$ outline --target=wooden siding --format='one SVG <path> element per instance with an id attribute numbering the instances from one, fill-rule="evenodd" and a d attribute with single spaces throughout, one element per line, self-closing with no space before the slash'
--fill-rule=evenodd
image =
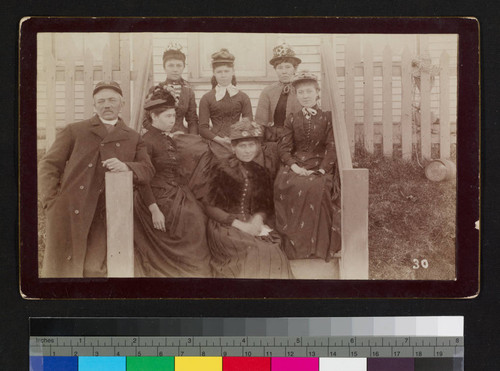
<path id="1" fill-rule="evenodd" d="M 373 111 L 373 144 L 382 143 L 382 125 L 384 113 L 382 62 L 383 49 L 373 47 L 373 93 L 369 101 L 365 101 L 366 89 L 363 74 L 363 56 L 369 37 L 364 35 L 335 34 L 331 36 L 337 68 L 340 98 L 340 108 L 345 109 L 346 89 L 353 89 L 352 114 L 355 122 L 354 141 L 360 140 L 364 133 L 365 111 L 369 106 Z M 444 111 L 448 116 L 450 123 L 451 143 L 456 143 L 457 75 L 457 35 L 419 35 L 425 41 L 410 47 L 410 52 L 413 57 L 420 46 L 425 44 L 434 65 L 438 65 L 442 51 L 446 51 L 449 57 L 448 80 L 447 89 L 441 89 L 438 75 L 431 90 L 430 105 L 432 131 L 431 136 L 431 143 L 438 143 L 440 139 L 439 131 L 434 128 L 435 122 Z M 74 89 L 69 91 L 71 84 L 67 84 L 68 70 L 72 62 L 68 60 L 56 61 L 55 76 L 55 107 L 54 118 L 56 127 L 62 127 L 67 124 L 69 118 L 81 120 L 88 116 L 89 109 L 87 104 L 84 77 L 83 60 L 74 60 Z M 210 89 L 209 78 L 192 78 L 198 74 L 192 72 L 199 66 L 199 49 L 192 40 L 196 38 L 196 34 L 180 33 L 153 33 L 153 77 L 155 84 L 165 79 L 162 63 L 162 54 L 167 44 L 172 40 L 182 45 L 187 56 L 187 64 L 183 75 L 193 86 L 197 100 Z M 321 76 L 321 60 L 319 51 L 322 35 L 292 34 L 269 34 L 267 44 L 268 54 L 275 44 L 287 41 L 303 61 L 298 69 L 306 69 Z M 47 88 L 45 80 L 45 50 L 54 50 L 55 46 L 49 34 L 41 33 L 37 35 L 39 45 L 37 59 L 38 76 L 37 93 L 37 126 L 40 138 L 44 137 L 44 130 L 49 119 L 47 107 Z M 402 106 L 401 53 L 393 49 L 392 60 L 393 64 L 391 81 L 385 83 L 392 89 L 391 112 L 393 124 L 393 144 L 399 144 L 401 134 Z M 248 78 L 236 74 L 239 81 L 238 86 L 250 96 L 254 113 L 261 90 L 275 80 L 274 72 L 269 65 L 265 76 Z M 128 42 L 131 69 L 130 74 L 131 82 L 129 91 L 133 91 L 135 78 L 133 69 L 136 61 L 138 47 L 141 39 L 141 34 L 119 34 L 120 52 Z M 109 67 L 102 66 L 103 55 L 94 57 L 93 76 L 93 84 L 102 79 Z M 113 60 L 111 66 L 111 76 L 120 82 L 128 72 L 121 72 L 120 61 Z M 354 48 L 357 56 L 354 61 L 355 66 L 346 67 L 346 52 L 350 48 Z M 440 90 L 447 90 L 449 97 L 448 113 L 441 108 Z M 65 112 L 69 99 L 74 100 L 72 112 Z M 356 44 L 348 46 L 354 39 Z M 348 80 L 346 85 L 346 70 Z"/>

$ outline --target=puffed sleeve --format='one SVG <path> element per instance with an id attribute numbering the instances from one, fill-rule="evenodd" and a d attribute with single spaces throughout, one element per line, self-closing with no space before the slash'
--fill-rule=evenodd
<path id="1" fill-rule="evenodd" d="M 210 106 L 208 93 L 202 97 L 200 101 L 199 112 L 199 132 L 202 137 L 206 139 L 213 140 L 216 136 L 210 129 L 209 125 L 210 115 Z"/>
<path id="2" fill-rule="evenodd" d="M 130 169 L 134 174 L 133 180 L 135 184 L 140 185 L 144 184 L 149 183 L 153 176 L 154 176 L 155 170 L 151 162 L 150 157 L 148 154 L 146 145 L 141 137 L 138 133 L 134 133 L 138 136 L 134 161 L 130 162 L 124 162 Z"/>
<path id="3" fill-rule="evenodd" d="M 55 199 L 59 188 L 59 184 L 67 162 L 71 154 L 74 143 L 73 133 L 72 135 L 71 125 L 68 125 L 58 133 L 54 142 L 46 154 L 41 160 L 38 167 L 38 186 L 41 197 L 42 207 L 45 208 Z"/>
<path id="4" fill-rule="evenodd" d="M 273 122 L 270 116 L 271 106 L 270 97 L 265 88 L 260 94 L 256 110 L 255 119 L 256 122 L 264 127 L 264 140 L 267 142 L 276 142 L 278 139 L 277 131 L 275 127 L 273 127 Z"/>
<path id="5" fill-rule="evenodd" d="M 149 207 L 151 204 L 156 203 L 156 200 L 152 191 L 150 184 L 150 182 L 147 183 L 139 186 L 138 190 L 145 204 Z M 153 144 L 148 141 L 143 142 L 145 143 L 146 149 L 149 157 L 152 158 L 153 156 L 154 151 Z"/>
<path id="6" fill-rule="evenodd" d="M 221 189 L 221 185 L 224 184 L 224 179 L 221 169 L 214 168 L 216 175 L 211 179 L 209 187 L 210 189 L 208 193 L 204 198 L 203 202 L 207 216 L 212 219 L 221 224 L 227 225 L 231 225 L 235 218 L 235 217 L 223 210 L 222 206 L 227 204 L 227 194 Z"/>
<path id="7" fill-rule="evenodd" d="M 290 114 L 285 120 L 284 124 L 283 133 L 278 143 L 278 154 L 283 164 L 290 166 L 297 163 L 292 154 L 294 147 L 293 114 Z"/>
<path id="8" fill-rule="evenodd" d="M 330 111 L 326 111 L 328 112 L 324 112 L 324 117 L 327 121 L 326 135 L 326 142 L 325 155 L 321 164 L 320 167 L 326 171 L 326 173 L 331 173 L 337 161 L 335 141 L 334 140 L 332 120 L 332 115 Z"/>
<path id="9" fill-rule="evenodd" d="M 278 155 L 278 142 L 267 142 L 262 145 L 262 149 L 265 157 L 266 163 L 266 167 L 269 172 L 270 178 L 273 183 L 280 166 L 280 159 Z"/>
<path id="10" fill-rule="evenodd" d="M 185 117 L 186 121 L 188 125 L 189 134 L 198 134 L 199 130 L 199 123 L 198 116 L 196 110 L 197 110 L 197 106 L 195 98 L 195 95 L 192 89 L 189 89 L 189 101 L 187 111 Z"/>
<path id="11" fill-rule="evenodd" d="M 242 118 L 246 118 L 252 121 L 253 119 L 252 107 L 251 102 L 247 94 L 243 93 L 242 94 L 242 114 L 241 112 Z"/>
<path id="12" fill-rule="evenodd" d="M 260 95 L 259 98 L 256 110 L 255 119 L 256 123 L 265 127 L 270 126 L 271 122 L 269 115 L 270 109 L 270 100 L 269 96 L 266 92 L 266 90 L 263 90 Z"/>

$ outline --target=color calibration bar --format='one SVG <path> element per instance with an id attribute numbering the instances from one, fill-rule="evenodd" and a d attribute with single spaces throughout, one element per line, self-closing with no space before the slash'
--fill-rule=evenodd
<path id="1" fill-rule="evenodd" d="M 300 358 L 236 357 L 30 357 L 30 371 L 161 371 L 311 371 L 463 371 L 463 358 L 458 358 L 405 358 L 401 359 L 383 358 Z"/>
<path id="2" fill-rule="evenodd" d="M 434 370 L 447 371 L 463 370 L 463 317 L 359 317 L 337 318 L 119 318 L 30 319 L 30 360 L 31 370 L 121 370 L 174 370 L 205 371 L 250 370 L 254 371 L 299 370 L 305 371 L 342 370 Z"/>

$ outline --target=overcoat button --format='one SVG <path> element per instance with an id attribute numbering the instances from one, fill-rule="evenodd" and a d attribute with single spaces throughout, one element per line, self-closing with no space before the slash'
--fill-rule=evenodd
<path id="1" fill-rule="evenodd" d="M 72 259 L 71 255 L 70 257 L 69 255 L 67 258 L 68 261 Z"/>
<path id="2" fill-rule="evenodd" d="M 79 187 L 82 191 L 84 188 L 84 186 L 82 185 Z"/>
<path id="3" fill-rule="evenodd" d="M 94 164 L 90 163 L 88 165 L 89 168 L 93 167 L 93 165 Z"/>
<path id="4" fill-rule="evenodd" d="M 120 143 L 116 143 L 116 146 L 119 147 L 120 147 Z"/>
<path id="5" fill-rule="evenodd" d="M 79 214 L 79 210 L 75 209 L 77 210 L 74 210 L 75 215 L 76 214 Z"/>

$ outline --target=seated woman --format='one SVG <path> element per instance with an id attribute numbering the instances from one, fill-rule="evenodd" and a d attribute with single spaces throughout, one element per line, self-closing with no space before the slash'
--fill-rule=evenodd
<path id="1" fill-rule="evenodd" d="M 140 277 L 213 277 L 209 265 L 210 257 L 206 240 L 206 218 L 203 211 L 188 188 L 184 185 L 179 173 L 179 160 L 175 141 L 169 136 L 176 122 L 176 101 L 169 86 L 157 86 L 148 97 L 145 106 L 149 124 L 148 131 L 143 138 L 156 171 L 151 183 L 141 187 L 135 195 L 134 212 L 135 274 Z"/>
<path id="2" fill-rule="evenodd" d="M 209 219 L 207 229 L 208 243 L 212 257 L 211 265 L 216 277 L 225 278 L 293 278 L 288 260 L 281 248 L 280 236 L 271 229 L 273 212 L 272 175 L 264 155 L 258 161 L 256 155 L 261 152 L 260 139 L 263 134 L 262 128 L 256 124 L 247 121 L 243 121 L 231 126 L 230 136 L 233 155 L 214 166 L 212 170 L 212 175 L 204 201 Z"/>
<path id="3" fill-rule="evenodd" d="M 284 249 L 289 259 L 321 258 L 327 261 L 340 249 L 340 209 L 338 204 L 340 192 L 338 173 L 336 166 L 336 152 L 333 134 L 331 112 L 324 112 L 317 106 L 319 87 L 316 76 L 306 71 L 295 76 L 292 82 L 299 102 L 303 108 L 299 111 L 288 116 L 285 122 L 283 135 L 278 143 L 278 151 L 282 164 L 275 181 L 274 194 L 277 229 L 283 237 Z"/>
<path id="4" fill-rule="evenodd" d="M 241 119 L 246 118 L 251 121 L 253 119 L 251 103 L 249 97 L 244 93 L 236 88 L 236 80 L 234 74 L 234 63 L 235 57 L 226 49 L 222 49 L 212 55 L 212 66 L 213 70 L 212 85 L 212 90 L 205 94 L 200 100 L 199 115 L 199 134 L 208 141 L 212 152 L 217 158 L 228 157 L 231 153 L 231 142 L 229 138 L 230 127 Z M 209 124 L 210 120 L 212 124 L 211 129 Z"/>

